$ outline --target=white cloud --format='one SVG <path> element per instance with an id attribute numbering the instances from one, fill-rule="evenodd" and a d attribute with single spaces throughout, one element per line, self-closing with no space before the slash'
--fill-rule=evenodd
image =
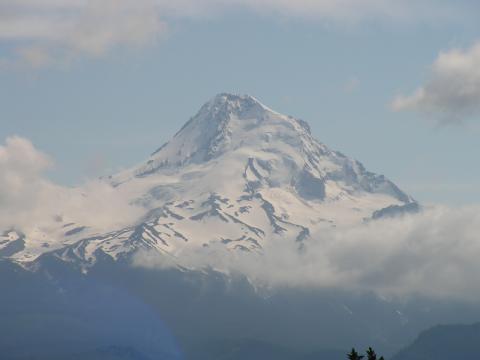
<path id="1" fill-rule="evenodd" d="M 480 117 L 480 42 L 467 50 L 455 49 L 441 53 L 431 67 L 430 78 L 425 85 L 419 88 L 412 94 L 408 96 L 399 96 L 393 101 L 392 106 L 395 111 L 412 110 L 435 118 L 441 123 L 460 123 L 472 117 Z"/>
<path id="2" fill-rule="evenodd" d="M 11 137 L 6 140 L 6 144 L 0 148 L 0 224 L 7 224 L 17 222 L 22 222 L 35 208 L 36 204 L 41 202 L 44 194 L 50 191 L 51 185 L 42 178 L 42 172 L 52 164 L 50 159 L 44 154 L 36 150 L 29 141 L 18 137 Z"/>
<path id="3" fill-rule="evenodd" d="M 480 230 L 480 207 L 470 207 L 455 209 L 435 206 L 418 215 L 373 222 L 345 229 L 337 229 L 314 234 L 301 251 L 293 238 L 267 243 L 262 255 L 227 252 L 222 245 L 198 249 L 191 249 L 179 255 L 177 260 L 181 265 L 192 268 L 202 268 L 209 267 L 228 272 L 244 274 L 260 287 L 296 287 L 337 288 L 356 291 L 372 291 L 384 297 L 404 297 L 419 295 L 444 298 L 477 299 L 480 294 L 478 283 L 480 244 L 478 237 Z M 139 266 L 168 268 L 173 265 L 172 260 L 149 252 L 138 255 L 135 264 Z"/>
<path id="4" fill-rule="evenodd" d="M 166 24 L 160 20 L 154 0 L 67 0 L 52 0 L 39 2 L 30 0 L 0 0 L 0 41 L 15 43 L 8 59 L 3 59 L 13 66 L 26 64 L 36 67 L 41 67 L 58 63 L 67 63 L 81 56 L 94 57 L 99 57 L 118 47 L 139 47 L 153 43 L 166 31 Z"/>
<path id="5" fill-rule="evenodd" d="M 142 214 L 140 209 L 130 204 L 117 188 L 113 188 L 108 183 L 97 180 L 91 180 L 76 188 L 63 187 L 53 183 L 45 177 L 44 173 L 53 163 L 49 157 L 35 148 L 29 140 L 17 136 L 8 138 L 3 146 L 0 145 L 0 231 L 15 228 L 28 233 L 33 229 L 52 226 L 56 217 L 65 217 L 86 226 L 94 226 L 100 230 L 128 224 Z"/>
<path id="6" fill-rule="evenodd" d="M 19 64 L 41 67 L 53 64 L 69 62 L 81 56 L 94 57 L 101 56 L 118 47 L 138 47 L 153 43 L 166 32 L 168 22 L 178 18 L 203 18 L 243 9 L 273 17 L 296 18 L 304 18 L 323 21 L 339 21 L 356 22 L 364 20 L 381 19 L 407 21 L 425 21 L 461 18 L 464 13 L 460 5 L 453 5 L 447 1 L 437 0 L 295 0 L 126 0 L 0 0 L 0 41 L 14 46 L 7 59 L 0 59 L 2 63 L 15 66 Z"/>

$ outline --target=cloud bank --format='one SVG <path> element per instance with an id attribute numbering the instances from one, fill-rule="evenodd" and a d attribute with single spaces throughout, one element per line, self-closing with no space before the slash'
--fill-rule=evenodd
<path id="1" fill-rule="evenodd" d="M 2 66 L 25 66 L 42 67 L 58 64 L 67 64 L 79 58 L 86 57 L 94 58 L 102 56 L 118 48 L 136 48 L 154 44 L 166 33 L 169 23 L 180 18 L 192 18 L 201 19 L 239 10 L 246 10 L 272 17 L 297 18 L 325 21 L 357 22 L 367 20 L 375 20 L 426 21 L 459 18 L 464 11 L 458 6 L 453 6 L 448 1 L 439 0 L 299 0 L 167 0 L 0 0 L 0 42 L 9 48 L 8 55 L 0 59 Z"/>
<path id="2" fill-rule="evenodd" d="M 471 118 L 480 117 L 480 42 L 468 49 L 455 49 L 440 53 L 431 67 L 430 77 L 426 84 L 417 89 L 413 94 L 406 96 L 399 96 L 393 101 L 392 106 L 395 111 L 408 110 L 415 111 L 433 118 L 441 124 L 460 124 Z"/>
<path id="3" fill-rule="evenodd" d="M 150 252 L 137 255 L 134 265 L 149 268 L 168 268 L 178 265 L 194 269 L 211 268 L 228 273 L 245 275 L 257 286 L 266 288 L 287 287 L 322 288 L 373 292 L 383 297 L 398 298 L 421 296 L 477 301 L 480 294 L 478 275 L 480 271 L 480 207 L 450 208 L 438 206 L 426 210 L 420 214 L 372 222 L 349 228 L 332 230 L 314 234 L 304 243 L 305 247 L 301 251 L 293 238 L 267 243 L 261 256 L 240 252 L 227 252 L 221 244 L 199 249 L 190 249 L 173 259 Z"/>

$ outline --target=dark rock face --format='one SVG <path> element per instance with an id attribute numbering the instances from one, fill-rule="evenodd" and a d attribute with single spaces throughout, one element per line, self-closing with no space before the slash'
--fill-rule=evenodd
<path id="1" fill-rule="evenodd" d="M 323 179 L 318 178 L 314 176 L 309 172 L 304 170 L 301 174 L 295 186 L 296 189 L 299 195 L 305 199 L 310 200 L 323 200 L 325 197 L 325 184 Z"/>
<path id="2" fill-rule="evenodd" d="M 390 218 L 407 214 L 411 214 L 418 213 L 421 209 L 420 205 L 416 202 L 411 202 L 404 205 L 394 205 L 375 211 L 372 215 L 372 219 Z"/>
<path id="3" fill-rule="evenodd" d="M 4 247 L 0 249 L 0 259 L 3 258 L 9 257 L 20 251 L 24 250 L 25 246 L 25 235 L 21 234 L 18 234 L 18 239 L 13 241 L 3 240 L 0 239 L 0 245 L 1 245 L 3 241 L 8 244 Z M 3 235 L 4 238 L 8 236 L 9 231 L 6 231 Z"/>

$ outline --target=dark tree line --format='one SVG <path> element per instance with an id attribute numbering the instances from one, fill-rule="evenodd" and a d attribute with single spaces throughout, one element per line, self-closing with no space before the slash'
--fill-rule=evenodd
<path id="1" fill-rule="evenodd" d="M 361 360 L 365 358 L 365 356 L 364 355 L 360 355 L 353 347 L 351 351 L 349 354 L 347 354 L 349 360 Z M 374 350 L 373 350 L 370 346 L 366 352 L 366 359 L 369 360 L 377 360 L 377 356 L 377 355 Z M 378 360 L 385 360 L 383 356 L 381 356 Z"/>

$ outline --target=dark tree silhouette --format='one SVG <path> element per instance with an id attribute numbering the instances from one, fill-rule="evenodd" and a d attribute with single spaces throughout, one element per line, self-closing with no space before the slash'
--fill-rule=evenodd
<path id="1" fill-rule="evenodd" d="M 377 356 L 374 350 L 373 350 L 370 346 L 367 351 L 366 350 L 367 358 L 369 360 L 377 360 Z"/>
<path id="2" fill-rule="evenodd" d="M 360 355 L 359 355 L 357 351 L 353 348 L 349 354 L 347 354 L 349 360 L 360 360 L 364 358 L 366 356 Z M 377 356 L 376 352 L 370 347 L 366 350 L 367 360 L 377 360 Z M 381 356 L 378 360 L 385 360 L 383 356 Z"/>
<path id="3" fill-rule="evenodd" d="M 355 349 L 353 347 L 351 351 L 348 355 L 347 354 L 349 360 L 360 360 L 364 358 L 364 356 L 363 355 L 359 355 Z"/>

